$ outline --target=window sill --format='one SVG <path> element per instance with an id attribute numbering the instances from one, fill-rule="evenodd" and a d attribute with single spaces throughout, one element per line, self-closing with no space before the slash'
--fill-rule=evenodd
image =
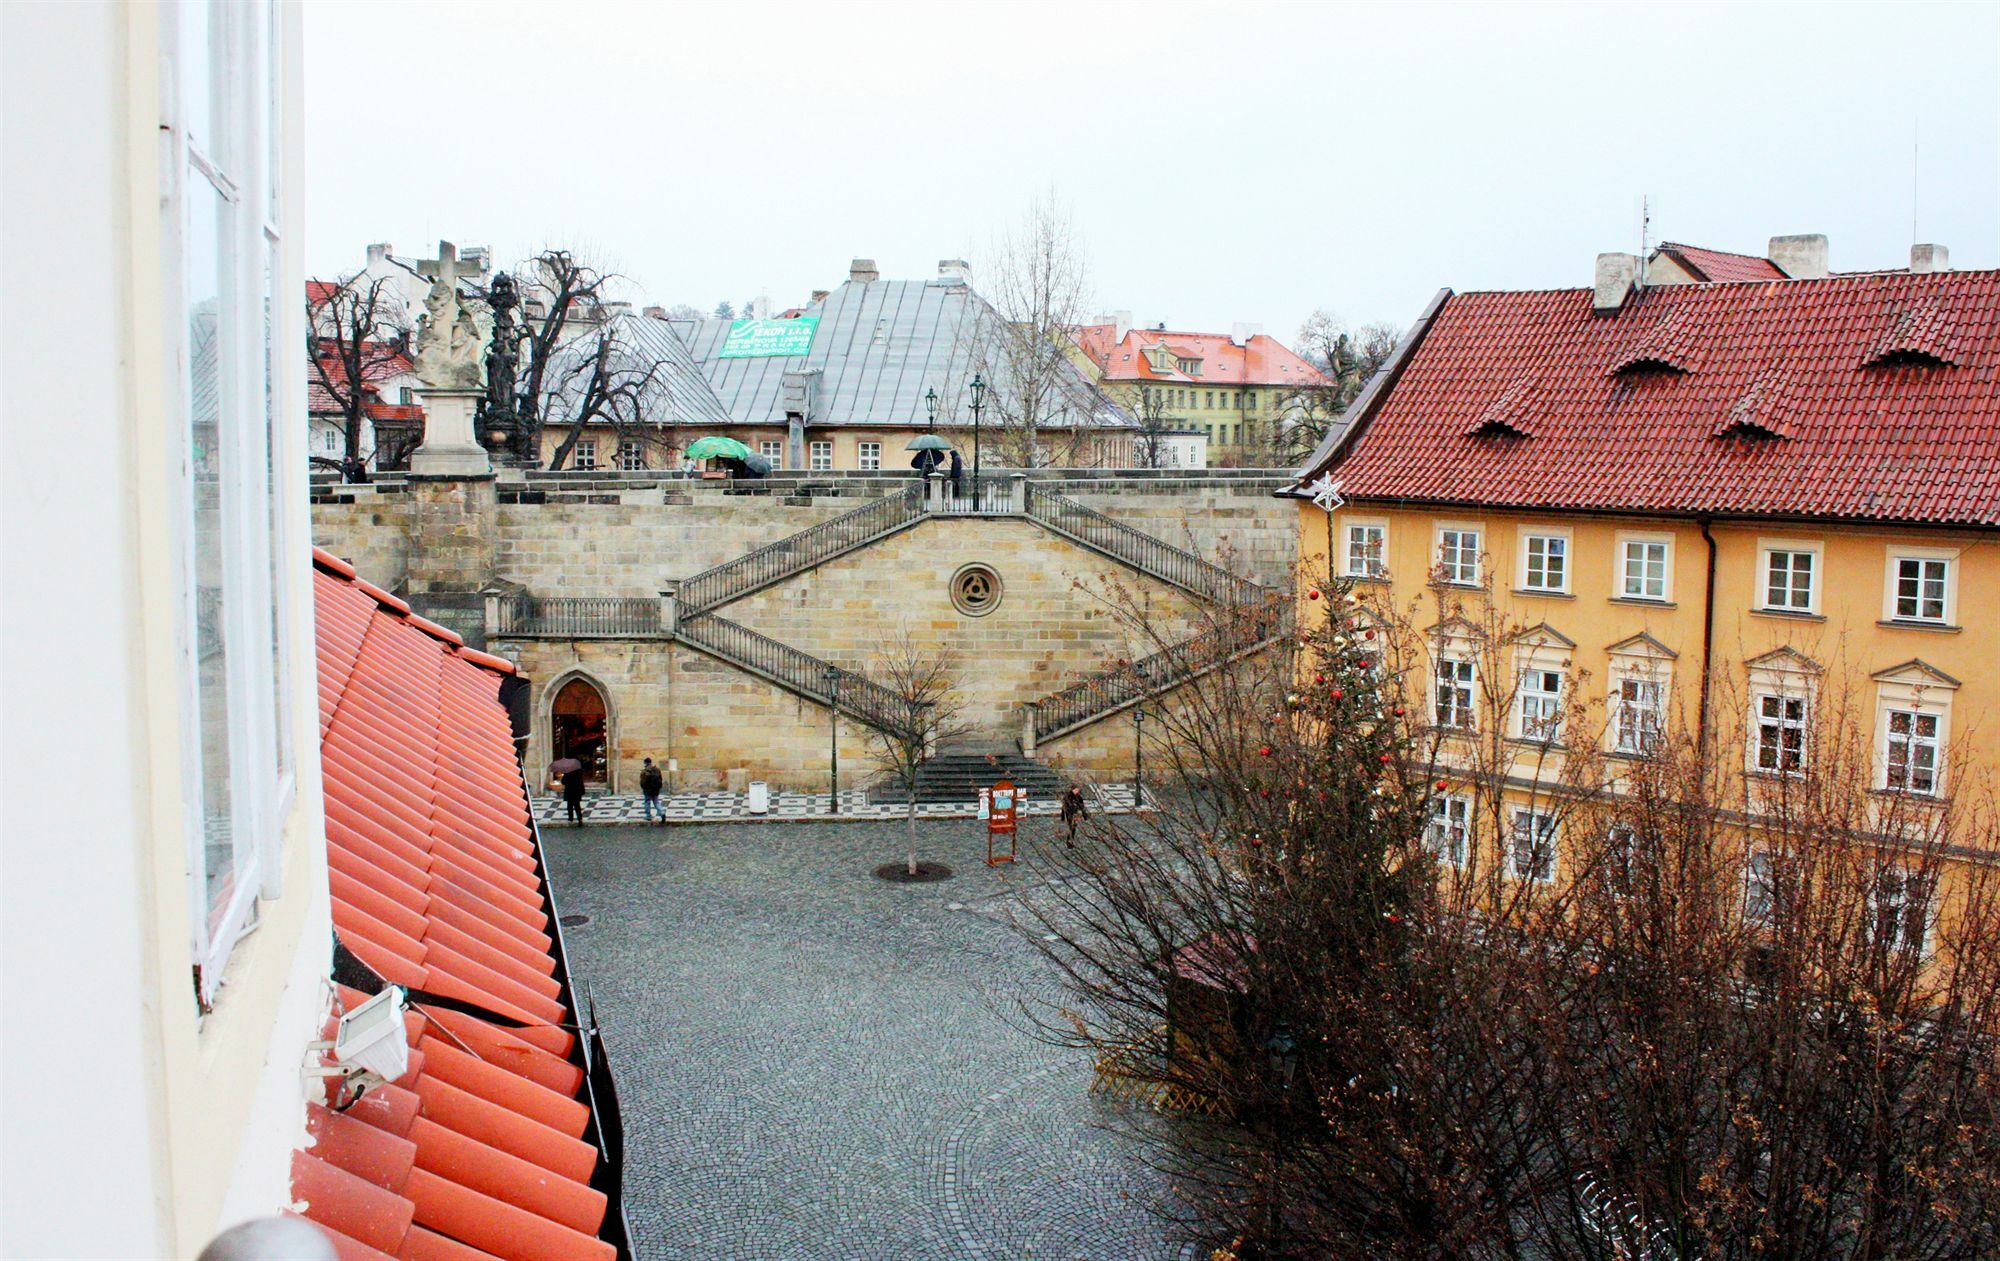
<path id="1" fill-rule="evenodd" d="M 1387 587 L 1392 585 L 1391 578 L 1385 574 L 1365 574 L 1347 573 L 1339 576 L 1347 580 L 1358 583 L 1367 583 Z"/>
<path id="2" fill-rule="evenodd" d="M 1910 630 L 1953 634 L 1960 633 L 1963 627 L 1942 622 L 1923 621 L 1912 619 L 1885 619 L 1878 621 L 1877 625 L 1887 629 Z"/>
<path id="3" fill-rule="evenodd" d="M 1819 622 L 1823 623 L 1827 620 L 1825 615 L 1808 611 L 1758 607 L 1748 610 L 1752 616 L 1794 621 Z"/>
<path id="4" fill-rule="evenodd" d="M 1545 753 L 1567 753 L 1570 747 L 1560 741 L 1546 741 L 1520 736 L 1508 736 L 1505 741 L 1508 745 Z"/>
<path id="5" fill-rule="evenodd" d="M 1657 760 L 1661 751 L 1643 752 L 1614 749 L 1604 751 L 1603 756 L 1618 761 L 1632 763 L 1649 762 Z"/>
<path id="6" fill-rule="evenodd" d="M 1677 603 L 1669 600 L 1634 596 L 1618 595 L 1609 598 L 1609 602 L 1615 604 L 1667 609 L 1674 609 L 1678 607 Z"/>
<path id="7" fill-rule="evenodd" d="M 1871 787 L 1868 791 L 1869 797 L 1881 800 L 1899 800 L 1926 807 L 1939 808 L 1948 805 L 1951 799 L 1948 795 L 1934 792 L 1922 792 L 1882 787 Z"/>
<path id="8" fill-rule="evenodd" d="M 1517 587 L 1512 589 L 1512 593 L 1517 596 L 1574 600 L 1576 596 L 1572 592 L 1556 590 L 1533 589 Z"/>

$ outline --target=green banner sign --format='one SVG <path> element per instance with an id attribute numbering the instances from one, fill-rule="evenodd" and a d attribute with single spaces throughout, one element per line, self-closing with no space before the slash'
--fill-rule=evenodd
<path id="1" fill-rule="evenodd" d="M 729 334 L 719 353 L 720 358 L 768 357 L 805 355 L 810 349 L 819 319 L 815 315 L 786 319 L 740 319 L 733 321 Z"/>

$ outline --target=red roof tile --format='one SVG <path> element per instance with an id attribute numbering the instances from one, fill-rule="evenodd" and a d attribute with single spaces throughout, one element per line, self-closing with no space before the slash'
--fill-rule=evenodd
<path id="1" fill-rule="evenodd" d="M 402 376 L 415 374 L 413 363 L 405 354 L 387 351 L 386 344 L 371 342 L 367 345 L 381 349 L 369 349 L 364 357 L 362 372 L 365 405 L 372 419 L 421 419 L 421 406 L 387 402 L 381 398 L 378 386 Z M 313 414 L 338 413 L 340 408 L 332 393 L 322 384 L 319 371 L 308 366 L 308 411 Z M 322 354 L 325 374 L 337 382 L 345 381 L 338 359 L 331 354 Z"/>
<path id="2" fill-rule="evenodd" d="M 1381 395 L 1368 403 L 1363 417 L 1303 472 L 1307 479 L 1331 469 L 1348 499 L 1407 500 L 1529 509 L 1553 508 L 1658 514 L 1815 517 L 1945 524 L 2000 525 L 2000 272 L 1885 273 L 1754 284 L 1655 286 L 1633 297 L 1616 314 L 1595 314 L 1590 290 L 1449 294 Z"/>
<path id="3" fill-rule="evenodd" d="M 1766 257 L 1723 252 L 1675 243 L 1663 243 L 1658 251 L 1669 255 L 1679 262 L 1699 280 L 1717 283 L 1762 280 L 1784 279 L 1786 274 Z"/>
<path id="4" fill-rule="evenodd" d="M 497 690 L 512 664 L 463 647 L 460 636 L 410 613 L 407 604 L 355 576 L 352 565 L 315 551 L 322 752 L 333 919 L 341 944 L 387 981 L 453 999 L 522 1023 L 519 1027 L 414 999 L 405 1025 L 411 1049 L 408 1073 L 337 1112 L 315 1105 L 308 1116 L 313 1145 L 295 1155 L 292 1188 L 305 1216 L 332 1232 L 342 1257 L 429 1261 L 611 1259 L 617 1250 L 598 1236 L 606 1225 L 607 1197 L 589 1185 L 599 1161 L 570 1012 L 560 983 L 512 730 Z M 342 985 L 343 1010 L 367 997 Z"/>
<path id="5" fill-rule="evenodd" d="M 1170 382 L 1201 385 L 1312 386 L 1328 384 L 1326 378 L 1308 362 L 1270 336 L 1259 333 L 1239 347 L 1229 335 L 1162 331 L 1155 329 L 1130 329 L 1123 341 L 1114 341 L 1115 324 L 1079 325 L 1071 331 L 1080 349 L 1094 362 L 1107 381 Z M 1164 341 L 1174 355 L 1202 360 L 1201 374 L 1193 375 L 1175 370 L 1155 371 L 1143 351 L 1158 347 Z"/>

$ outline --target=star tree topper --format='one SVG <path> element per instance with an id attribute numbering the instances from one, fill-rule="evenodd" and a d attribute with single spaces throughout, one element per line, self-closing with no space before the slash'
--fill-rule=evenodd
<path id="1" fill-rule="evenodd" d="M 1310 498 L 1322 510 L 1330 513 L 1343 506 L 1345 502 L 1340 493 L 1339 483 L 1332 478 L 1330 473 L 1323 473 L 1320 477 L 1307 486 Z"/>

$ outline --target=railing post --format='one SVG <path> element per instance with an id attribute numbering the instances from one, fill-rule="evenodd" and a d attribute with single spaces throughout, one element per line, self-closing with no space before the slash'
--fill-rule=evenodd
<path id="1" fill-rule="evenodd" d="M 925 475 L 926 490 L 925 497 L 925 509 L 927 513 L 936 514 L 944 511 L 946 479 L 943 474 L 934 469 Z"/>
<path id="2" fill-rule="evenodd" d="M 485 632 L 488 638 L 498 636 L 501 632 L 501 593 L 495 589 L 487 589 L 483 594 Z"/>
<path id="3" fill-rule="evenodd" d="M 669 639 L 677 637 L 679 620 L 679 583 L 669 582 L 662 586 L 659 595 L 659 610 L 660 630 Z"/>
<path id="4" fill-rule="evenodd" d="M 1031 701 L 1024 706 L 1021 745 L 1023 756 L 1033 758 L 1036 754 L 1037 716 L 1038 706 L 1037 702 Z"/>
<path id="5" fill-rule="evenodd" d="M 1026 513 L 1026 489 L 1028 478 L 1025 472 L 1015 472 L 1010 475 L 1010 511 L 1016 514 Z"/>

